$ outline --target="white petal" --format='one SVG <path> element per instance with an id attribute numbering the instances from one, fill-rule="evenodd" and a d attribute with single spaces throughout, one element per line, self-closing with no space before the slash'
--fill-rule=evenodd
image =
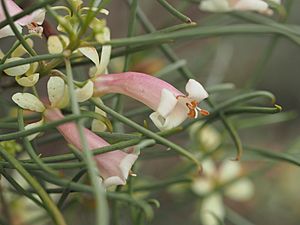
<path id="1" fill-rule="evenodd" d="M 30 66 L 29 70 L 25 73 L 27 76 L 31 75 L 36 72 L 36 71 L 38 67 L 38 62 L 33 62 L 35 63 L 31 63 Z"/>
<path id="2" fill-rule="evenodd" d="M 88 58 L 97 66 L 99 66 L 99 56 L 97 50 L 93 47 L 82 47 L 78 49 L 82 54 Z"/>
<path id="3" fill-rule="evenodd" d="M 189 79 L 189 81 L 187 83 L 185 88 L 189 98 L 197 101 L 198 102 L 199 102 L 208 97 L 208 94 L 204 88 L 200 83 L 193 79 Z"/>
<path id="4" fill-rule="evenodd" d="M 64 48 L 63 45 L 60 40 L 58 36 L 56 35 L 51 35 L 48 39 L 47 43 L 48 47 L 48 50 L 50 54 L 53 54 L 62 53 Z"/>
<path id="5" fill-rule="evenodd" d="M 156 111 L 162 116 L 165 117 L 173 110 L 177 103 L 177 100 L 173 93 L 171 92 L 167 89 L 162 89 L 160 99 L 159 105 Z"/>
<path id="6" fill-rule="evenodd" d="M 165 129 L 164 128 L 165 119 L 157 112 L 153 112 L 149 117 L 157 128 L 161 130 Z"/>
<path id="7" fill-rule="evenodd" d="M 268 10 L 268 4 L 265 2 L 261 0 L 241 0 L 237 2 L 233 7 L 234 10 L 246 11 L 250 10 L 251 11 L 255 11 L 262 12 Z"/>
<path id="8" fill-rule="evenodd" d="M 117 176 L 113 176 L 111 177 L 110 177 L 104 180 L 104 182 L 103 182 L 105 187 L 109 187 L 115 185 L 124 185 L 126 184 L 126 180 L 124 180 Z"/>
<path id="9" fill-rule="evenodd" d="M 208 197 L 203 200 L 202 205 L 200 211 L 200 217 L 203 224 L 204 225 L 219 225 L 219 221 L 216 218 L 223 220 L 225 216 L 225 211 L 222 198 L 220 194 L 214 194 Z"/>
<path id="10" fill-rule="evenodd" d="M 211 177 L 211 178 L 215 176 L 216 176 L 216 172 L 217 172 L 215 165 L 213 161 L 209 159 L 206 159 L 202 162 L 201 162 L 203 170 L 203 175 L 205 175 L 207 177 Z"/>
<path id="11" fill-rule="evenodd" d="M 104 74 L 105 71 L 108 65 L 110 60 L 111 50 L 111 46 L 109 45 L 103 45 L 102 47 L 100 63 L 98 67 L 97 65 L 97 74 Z M 103 37 L 105 41 L 109 41 L 110 39 L 110 31 L 106 26 L 103 30 L 104 34 L 103 33 Z"/>
<path id="12" fill-rule="evenodd" d="M 135 161 L 137 160 L 138 156 L 137 154 L 128 154 L 127 156 L 123 158 L 119 166 L 121 170 L 122 174 L 125 179 L 126 180 L 129 174 L 131 168 Z"/>
<path id="13" fill-rule="evenodd" d="M 48 80 L 47 87 L 49 100 L 51 104 L 52 107 L 56 107 L 63 98 L 63 97 L 65 93 L 65 83 L 63 79 L 57 76 L 53 76 Z"/>
<path id="14" fill-rule="evenodd" d="M 27 53 L 27 51 L 23 46 L 21 43 L 12 53 L 11 56 L 14 57 L 18 57 L 22 56 Z M 28 38 L 29 39 L 26 39 L 27 44 L 32 48 L 33 46 L 33 42 L 32 40 Z"/>
<path id="15" fill-rule="evenodd" d="M 44 22 L 45 16 L 45 9 L 39 9 L 35 11 L 31 14 L 32 18 L 32 22 L 34 22 L 38 24 L 39 25 L 40 25 Z"/>
<path id="16" fill-rule="evenodd" d="M 107 128 L 107 127 L 104 122 L 103 122 L 100 120 L 94 119 L 92 122 L 91 127 L 92 131 L 98 132 L 102 132 L 106 130 Z M 105 112 L 97 107 L 95 107 L 95 112 L 100 114 L 101 115 L 106 117 L 107 116 L 106 112 Z"/>
<path id="17" fill-rule="evenodd" d="M 10 76 L 18 76 L 24 74 L 29 70 L 30 66 L 30 64 L 23 64 L 25 65 L 21 65 L 9 68 L 4 70 L 5 73 Z M 14 58 L 10 58 L 5 61 L 5 63 L 8 63 L 16 61 L 23 59 L 18 57 L 12 57 Z"/>
<path id="18" fill-rule="evenodd" d="M 226 12 L 230 11 L 230 8 L 228 2 L 225 0 L 203 0 L 199 6 L 200 9 L 204 11 L 215 12 Z"/>
<path id="19" fill-rule="evenodd" d="M 70 41 L 68 37 L 65 35 L 62 35 L 58 36 L 62 39 L 62 43 L 65 48 L 68 44 L 69 46 Z"/>
<path id="20" fill-rule="evenodd" d="M 75 90 L 76 94 L 77 101 L 79 102 L 83 102 L 87 100 L 92 97 L 94 89 L 94 84 L 91 80 L 87 80 L 89 81 L 81 88 L 78 88 Z"/>
<path id="21" fill-rule="evenodd" d="M 101 13 L 105 15 L 109 15 L 109 10 L 105 9 L 101 9 L 100 12 Z M 273 0 L 273 1 L 274 1 L 275 0 Z"/>
<path id="22" fill-rule="evenodd" d="M 164 128 L 165 130 L 174 128 L 178 126 L 186 119 L 187 119 L 188 109 L 185 105 L 178 103 L 173 110 L 166 118 L 164 125 Z"/>
<path id="23" fill-rule="evenodd" d="M 211 179 L 207 178 L 199 178 L 195 180 L 192 185 L 192 189 L 196 194 L 200 195 L 200 196 L 205 194 L 209 192 L 213 189 L 213 184 Z"/>
<path id="24" fill-rule="evenodd" d="M 18 84 L 25 87 L 31 87 L 33 86 L 38 82 L 39 78 L 39 73 L 35 73 L 29 76 L 16 76 L 15 79 Z"/>
<path id="25" fill-rule="evenodd" d="M 37 127 L 38 127 L 42 125 L 43 125 L 44 121 L 43 119 L 37 122 L 33 123 L 31 123 L 29 124 L 24 127 L 26 131 L 27 130 L 31 129 Z M 30 140 L 28 141 L 30 141 L 37 137 L 40 133 L 41 132 L 37 132 L 37 133 L 32 134 L 26 137 Z"/>
<path id="26" fill-rule="evenodd" d="M 9 27 L 11 26 L 6 25 L 8 26 L 6 26 L 1 29 L 0 30 L 0 38 L 6 37 L 9 36 L 13 36 L 15 35 L 11 28 Z M 22 31 L 22 27 L 16 23 L 15 24 L 16 27 L 21 34 Z"/>
<path id="27" fill-rule="evenodd" d="M 221 135 L 213 126 L 207 125 L 201 129 L 198 135 L 199 140 L 201 143 L 201 145 L 206 149 L 204 150 L 210 151 L 215 150 L 221 143 Z"/>
<path id="28" fill-rule="evenodd" d="M 241 172 L 241 167 L 240 163 L 236 161 L 226 160 L 226 161 L 222 163 L 219 169 L 219 173 L 220 171 L 219 177 L 220 181 L 224 183 L 229 181 L 239 176 Z"/>
<path id="29" fill-rule="evenodd" d="M 242 178 L 244 179 L 239 180 L 231 185 L 228 186 L 225 190 L 225 195 L 230 198 L 237 201 L 246 201 L 251 199 L 254 195 L 254 186 L 251 180 L 247 178 Z"/>
<path id="30" fill-rule="evenodd" d="M 94 119 L 92 122 L 91 126 L 91 130 L 95 132 L 103 132 L 107 130 L 107 127 L 104 122 L 103 122 L 99 120 Z"/>
<path id="31" fill-rule="evenodd" d="M 25 109 L 37 112 L 42 112 L 46 109 L 45 108 L 42 102 L 35 96 L 29 93 L 17 93 L 12 96 L 12 100 L 20 107 L 24 109 Z"/>

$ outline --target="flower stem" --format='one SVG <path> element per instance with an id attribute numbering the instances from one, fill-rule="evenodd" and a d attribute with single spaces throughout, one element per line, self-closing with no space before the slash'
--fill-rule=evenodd
<path id="1" fill-rule="evenodd" d="M 0 155 L 14 167 L 20 174 L 32 187 L 37 193 L 45 205 L 50 214 L 57 225 L 66 225 L 66 224 L 63 217 L 61 213 L 58 209 L 57 207 L 49 196 L 35 178 L 31 176 L 29 172 L 20 164 L 18 160 L 16 160 L 13 156 L 6 152 L 6 150 L 1 147 L 0 148 Z"/>
<path id="2" fill-rule="evenodd" d="M 108 208 L 104 189 L 102 185 L 99 181 L 97 167 L 95 162 L 93 158 L 93 153 L 88 148 L 88 144 L 85 136 L 83 130 L 83 122 L 84 121 L 80 120 L 76 123 L 82 145 L 83 151 L 83 158 L 85 163 L 87 167 L 88 174 L 93 188 L 93 193 L 95 197 L 96 205 L 96 225 L 105 225 L 109 224 L 108 213 Z M 72 111 L 74 115 L 80 115 L 80 111 L 79 106 L 76 100 L 75 92 L 75 88 L 73 82 L 72 68 L 71 67 L 70 60 L 67 58 L 65 58 L 66 69 L 67 77 L 67 81 L 68 85 L 71 104 Z"/>

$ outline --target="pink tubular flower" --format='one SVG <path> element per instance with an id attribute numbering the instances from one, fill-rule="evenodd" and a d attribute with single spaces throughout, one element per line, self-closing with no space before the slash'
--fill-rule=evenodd
<path id="1" fill-rule="evenodd" d="M 17 28 L 21 33 L 22 29 L 22 26 L 27 26 L 30 32 L 35 32 L 40 33 L 42 32 L 42 28 L 43 27 L 37 26 L 42 24 L 44 20 L 45 16 L 45 10 L 41 9 L 38 9 L 32 13 L 19 19 L 19 20 L 15 21 L 15 24 Z M 5 0 L 5 4 L 8 12 L 10 16 L 13 16 L 22 12 L 23 11 L 14 1 L 10 0 Z M 1 29 L 0 30 L 0 38 L 8 36 L 13 36 L 14 34 L 10 27 L 6 26 Z M 4 21 L 6 18 L 1 0 L 0 2 L 0 22 Z"/>
<path id="2" fill-rule="evenodd" d="M 155 111 L 155 112 L 150 115 L 150 118 L 157 127 L 161 130 L 171 129 L 179 125 L 187 118 L 195 118 L 198 116 L 198 112 L 203 115 L 207 115 L 209 113 L 205 110 L 201 109 L 197 106 L 199 102 L 208 97 L 207 93 L 201 84 L 195 80 L 191 79 L 187 82 L 186 87 L 187 96 L 168 83 L 158 78 L 146 74 L 134 72 L 125 72 L 127 73 L 101 75 L 96 78 L 94 84 L 94 96 L 98 96 L 110 93 L 118 93 L 126 95 L 135 99 L 143 103 Z"/>
<path id="3" fill-rule="evenodd" d="M 127 153 L 123 151 L 119 150 L 113 151 L 94 156 L 102 177 L 103 177 L 105 186 L 118 185 L 125 185 L 128 176 L 131 168 L 138 156 L 138 155 L 132 152 Z M 74 122 L 70 122 L 59 126 L 57 128 L 67 141 L 78 149 L 82 150 L 82 146 L 79 135 L 78 131 Z M 101 138 L 88 129 L 84 128 L 84 133 L 87 140 L 89 149 L 91 150 L 110 145 L 106 141 Z M 63 119 L 64 117 L 60 110 L 56 108 L 51 109 L 46 109 L 44 112 L 44 116 L 47 121 L 54 121 Z"/>

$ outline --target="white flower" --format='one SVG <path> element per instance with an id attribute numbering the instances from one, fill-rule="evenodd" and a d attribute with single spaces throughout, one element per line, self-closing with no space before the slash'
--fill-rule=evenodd
<path id="1" fill-rule="evenodd" d="M 48 50 L 50 54 L 55 54 L 62 53 L 63 51 L 69 43 L 69 38 L 67 36 L 63 35 L 52 35 L 48 37 L 47 44 Z"/>
<path id="2" fill-rule="evenodd" d="M 29 93 L 17 93 L 12 96 L 12 100 L 20 107 L 26 110 L 28 110 L 36 112 L 44 112 L 46 108 L 45 107 L 41 101 L 35 96 Z M 28 129 L 41 126 L 44 122 L 43 117 L 41 120 L 34 123 L 29 124 L 25 126 L 25 130 Z M 40 132 L 38 132 L 28 136 L 28 140 L 32 140 L 39 135 Z"/>
<path id="3" fill-rule="evenodd" d="M 93 119 L 91 126 L 91 130 L 95 132 L 102 132 L 106 130 L 107 130 L 107 128 L 106 124 L 102 121 L 97 119 Z M 99 114 L 104 117 L 108 117 L 107 116 L 106 112 L 105 112 L 101 109 L 95 106 L 95 112 Z M 101 103 L 103 103 L 101 99 L 99 98 L 96 100 L 99 101 Z"/>
<path id="4" fill-rule="evenodd" d="M 31 87 L 35 85 L 38 82 L 39 78 L 39 73 L 35 73 L 38 67 L 38 62 L 33 62 L 35 63 L 21 65 L 9 68 L 4 70 L 4 71 L 7 75 L 15 77 L 16 82 L 20 85 L 24 87 Z M 12 58 L 7 59 L 5 62 L 6 63 L 17 61 L 24 58 L 19 57 L 24 55 L 28 52 L 27 51 L 22 45 L 19 45 L 11 54 Z M 33 42 L 31 39 L 27 39 L 26 41 L 30 47 L 33 47 Z"/>
<path id="5" fill-rule="evenodd" d="M 69 99 L 68 88 L 63 79 L 57 76 L 53 76 L 48 80 L 47 87 L 48 92 L 48 96 L 50 103 L 51 108 L 62 108 L 66 107 L 69 103 Z M 42 102 L 38 98 L 32 94 L 28 93 L 16 93 L 12 96 L 12 100 L 20 107 L 26 110 L 43 113 L 46 108 Z M 92 97 L 93 91 L 93 81 L 88 80 L 86 84 L 81 88 L 74 89 L 78 102 L 82 102 L 87 100 Z M 41 126 L 44 122 L 43 117 L 41 120 L 34 123 L 29 124 L 25 126 L 25 129 L 29 129 Z M 32 140 L 39 135 L 39 132 L 33 134 L 28 136 L 28 140 Z M 17 80 L 20 83 L 25 82 L 26 84 L 29 80 L 21 80 L 25 78 L 24 77 Z M 35 74 L 30 77 L 35 77 Z"/>
<path id="6" fill-rule="evenodd" d="M 7 75 L 12 76 L 19 76 L 25 73 L 29 70 L 30 66 L 30 64 L 24 64 L 22 65 L 21 65 L 5 69 L 4 71 Z M 17 57 L 13 57 L 8 59 L 4 62 L 7 63 L 9 63 L 20 60 L 21 59 L 23 58 Z"/>
<path id="7" fill-rule="evenodd" d="M 188 94 L 187 96 L 175 96 L 170 90 L 166 89 L 162 89 L 160 99 L 159 105 L 156 111 L 150 115 L 150 117 L 154 124 L 161 130 L 165 130 L 170 129 L 177 126 L 183 122 L 187 117 L 194 118 L 198 117 L 199 111 L 202 115 L 206 115 L 209 113 L 202 109 L 197 106 L 199 102 L 208 97 L 208 93 L 206 91 L 200 83 L 192 79 L 190 79 L 186 85 L 185 89 Z"/>
<path id="8" fill-rule="evenodd" d="M 272 15 L 273 12 L 269 7 L 268 3 L 262 0 L 202 0 L 199 6 L 201 10 L 205 11 L 214 12 L 228 12 L 237 10 L 238 11 L 255 11 L 264 14 L 268 15 Z M 280 0 L 273 0 L 274 3 L 281 4 Z"/>
<path id="9" fill-rule="evenodd" d="M 199 142 L 200 148 L 201 151 L 208 152 L 214 151 L 221 143 L 221 135 L 212 125 L 208 125 L 201 121 L 199 121 L 192 125 L 189 131 L 190 135 L 191 138 L 195 139 L 195 141 Z"/>
<path id="10" fill-rule="evenodd" d="M 57 76 L 51 76 L 47 84 L 48 92 L 49 99 L 51 103 L 51 107 L 63 108 L 67 106 L 69 102 L 69 99 L 68 88 L 63 79 Z M 75 93 L 77 101 L 79 102 L 83 102 L 91 98 L 93 94 L 93 88 L 94 84 L 91 80 L 87 80 L 86 84 L 82 87 L 78 88 L 75 89 Z"/>
<path id="11" fill-rule="evenodd" d="M 205 160 L 202 165 L 203 165 L 203 176 L 195 180 L 192 186 L 193 191 L 198 195 L 203 196 L 211 192 L 216 188 L 225 184 L 241 176 L 241 166 L 239 162 L 233 161 L 226 161 L 221 164 L 218 170 L 215 167 L 214 163 L 210 160 Z M 215 225 L 220 224 L 216 218 L 223 220 L 225 216 L 225 211 L 222 199 L 222 193 L 216 192 L 210 194 L 204 198 L 201 204 L 200 213 L 200 219 L 204 225 Z M 245 201 L 249 200 L 253 197 L 254 193 L 254 186 L 250 179 L 246 178 L 241 178 L 234 182 L 230 184 L 224 185 L 224 195 L 236 201 Z"/>
<path id="12" fill-rule="evenodd" d="M 109 45 L 103 45 L 102 48 L 101 53 L 101 57 L 99 60 L 99 56 L 97 50 L 93 47 L 81 47 L 78 49 L 81 53 L 92 61 L 95 65 L 95 66 L 91 68 L 89 73 L 90 77 L 94 77 L 96 75 L 102 74 L 106 73 L 107 67 L 109 63 L 111 52 L 111 46 Z M 110 39 L 110 31 L 106 26 L 104 29 L 103 27 L 103 31 L 101 34 L 101 37 L 102 41 L 109 41 Z M 100 38 L 99 36 L 100 34 L 98 34 L 98 39 Z"/>
<path id="13" fill-rule="evenodd" d="M 63 79 L 57 76 L 52 76 L 48 81 L 47 85 L 48 95 L 49 100 L 51 104 L 51 107 L 56 108 L 63 108 L 67 106 L 69 102 L 69 99 L 68 88 Z"/>
<path id="14" fill-rule="evenodd" d="M 41 26 L 40 26 L 43 22 L 45 18 L 45 10 L 43 9 L 38 9 L 32 13 L 21 18 L 14 22 L 14 23 L 16 27 L 19 31 L 20 32 L 22 31 L 22 27 L 26 25 L 29 30 L 29 32 L 35 32 L 39 34 L 41 34 L 43 30 Z M 5 5 L 9 15 L 13 16 L 24 11 L 17 5 L 16 5 L 14 1 L 10 0 L 5 0 Z M 11 28 L 8 25 L 0 29 L 0 38 L 2 38 L 8 36 L 14 36 L 14 33 Z M 4 21 L 6 18 L 3 7 L 2 2 L 0 2 L 0 22 Z"/>

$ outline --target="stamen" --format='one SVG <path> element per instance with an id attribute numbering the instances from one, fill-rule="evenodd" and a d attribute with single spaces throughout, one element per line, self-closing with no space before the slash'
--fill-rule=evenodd
<path id="1" fill-rule="evenodd" d="M 197 112 L 191 103 L 186 103 L 186 107 L 187 106 L 189 110 L 188 114 L 187 114 L 189 118 L 196 118 L 196 112 Z"/>
<path id="2" fill-rule="evenodd" d="M 198 112 L 197 107 L 195 110 L 194 108 L 195 113 L 195 117 L 193 118 L 198 118 L 199 113 Z"/>
<path id="3" fill-rule="evenodd" d="M 206 110 L 202 109 L 199 108 L 200 114 L 203 116 L 208 116 L 209 114 L 210 113 Z"/>
<path id="4" fill-rule="evenodd" d="M 129 175 L 133 177 L 136 177 L 138 175 L 134 173 L 132 173 L 134 172 L 130 170 Z"/>

